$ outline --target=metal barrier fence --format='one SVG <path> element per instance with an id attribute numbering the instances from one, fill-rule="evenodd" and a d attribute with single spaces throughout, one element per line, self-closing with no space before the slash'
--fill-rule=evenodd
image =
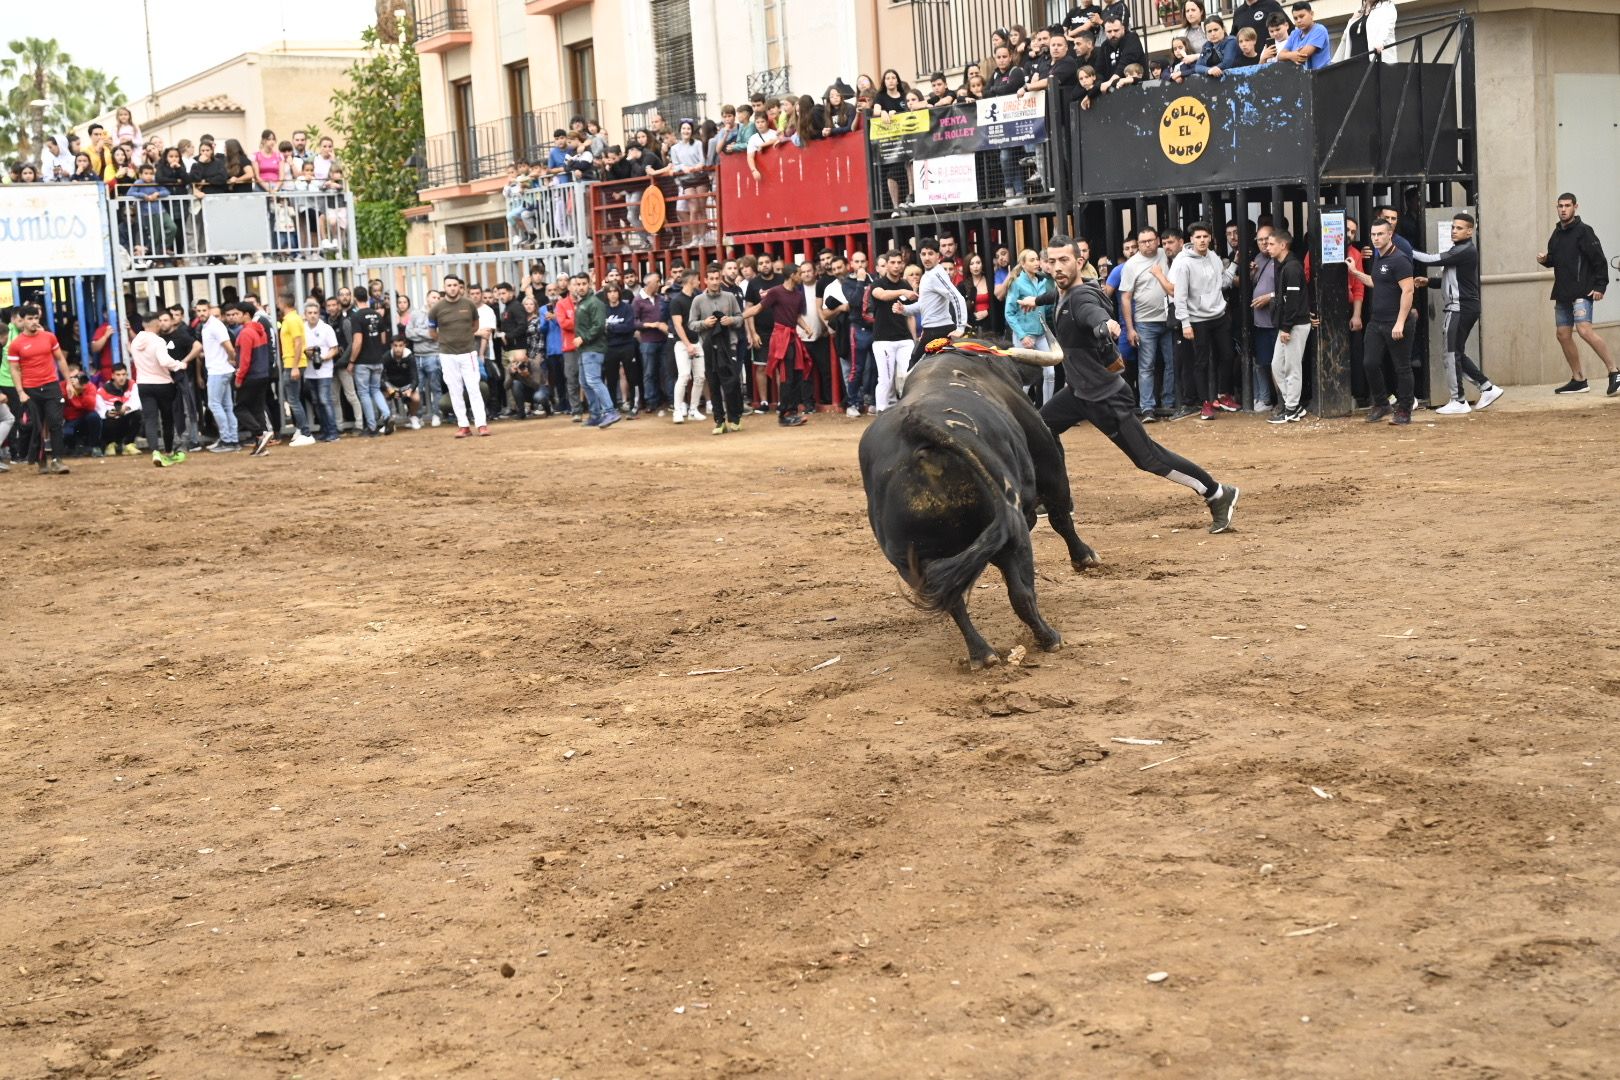
<path id="1" fill-rule="evenodd" d="M 508 232 L 513 248 L 537 250 L 556 247 L 571 248 L 589 242 L 589 199 L 582 184 L 561 184 L 552 186 L 506 193 Z"/>
<path id="2" fill-rule="evenodd" d="M 136 269 L 166 265 L 197 265 L 209 259 L 303 261 L 356 257 L 352 202 L 347 193 L 290 191 L 197 195 L 124 196 L 109 200 L 109 230 Z"/>
<path id="3" fill-rule="evenodd" d="M 715 191 L 716 171 L 712 166 L 675 176 L 597 182 L 590 185 L 590 227 L 598 273 L 603 273 L 608 265 L 623 262 L 638 268 L 665 269 L 675 256 L 684 261 L 720 257 L 718 197 Z M 650 188 L 656 188 L 664 202 L 664 214 L 659 229 L 648 231 L 642 209 Z"/>
<path id="4" fill-rule="evenodd" d="M 588 269 L 589 255 L 587 248 L 545 250 L 527 253 L 504 252 L 484 254 L 473 253 L 417 257 L 384 258 L 360 260 L 354 265 L 354 280 L 363 282 L 378 279 L 394 294 L 404 293 L 417 308 L 424 305 L 429 291 L 441 289 L 445 276 L 454 274 L 468 284 L 491 288 L 503 282 L 522 288 L 536 266 L 543 268 L 549 282 Z"/>

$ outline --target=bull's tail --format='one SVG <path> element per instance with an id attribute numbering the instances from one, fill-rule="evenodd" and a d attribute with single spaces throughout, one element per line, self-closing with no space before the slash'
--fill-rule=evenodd
<path id="1" fill-rule="evenodd" d="M 974 451 L 953 437 L 950 427 L 923 416 L 918 409 L 902 406 L 901 429 L 920 445 L 951 455 L 969 470 L 989 507 L 994 509 L 991 520 L 969 546 L 957 554 L 921 562 L 917 557 L 914 544 L 908 548 L 908 571 L 904 576 L 912 591 L 911 602 L 926 611 L 947 610 L 971 586 L 989 562 L 1025 525 L 1018 513 L 1019 495 L 1009 482 L 997 482 Z"/>

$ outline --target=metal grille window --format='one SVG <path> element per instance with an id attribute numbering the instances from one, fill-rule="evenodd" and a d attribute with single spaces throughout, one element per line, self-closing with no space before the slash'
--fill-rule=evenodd
<path id="1" fill-rule="evenodd" d="M 656 78 L 657 92 L 660 99 L 678 95 L 695 93 L 696 87 L 692 42 L 692 32 L 689 0 L 651 0 L 650 8 L 656 60 Z"/>

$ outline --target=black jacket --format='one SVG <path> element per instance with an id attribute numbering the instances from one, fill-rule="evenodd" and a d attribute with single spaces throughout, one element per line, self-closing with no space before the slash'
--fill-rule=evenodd
<path id="1" fill-rule="evenodd" d="M 1480 260 L 1476 243 L 1472 238 L 1452 246 L 1431 261 L 1413 259 L 1420 266 L 1439 266 L 1450 272 L 1455 279 L 1458 307 L 1479 310 L 1481 303 Z M 1598 253 L 1601 259 L 1601 247 Z"/>
<path id="2" fill-rule="evenodd" d="M 1299 259 L 1290 254 L 1276 266 L 1274 291 L 1270 306 L 1274 326 L 1279 330 L 1289 330 L 1294 326 L 1310 323 L 1310 305 L 1303 265 Z"/>
<path id="3" fill-rule="evenodd" d="M 1592 291 L 1606 292 L 1609 280 L 1607 260 L 1595 232 L 1578 215 L 1567 225 L 1559 224 L 1548 241 L 1546 264 L 1556 272 L 1551 297 L 1555 302 L 1568 303 L 1587 297 Z"/>
<path id="4" fill-rule="evenodd" d="M 1133 63 L 1142 65 L 1145 73 L 1148 65 L 1146 55 L 1139 38 L 1134 32 L 1127 30 L 1117 43 L 1105 37 L 1099 40 L 1094 51 L 1095 65 L 1100 82 L 1123 74 L 1126 67 Z"/>
<path id="5" fill-rule="evenodd" d="M 1071 286 L 1061 297 L 1054 283 L 1035 299 L 1038 306 L 1055 305 L 1052 329 L 1064 354 L 1063 368 L 1067 384 L 1075 395 L 1085 400 L 1104 400 L 1126 385 L 1114 368 L 1120 359 L 1107 324 L 1113 319 L 1112 304 L 1103 292 L 1099 282 L 1081 282 Z"/>

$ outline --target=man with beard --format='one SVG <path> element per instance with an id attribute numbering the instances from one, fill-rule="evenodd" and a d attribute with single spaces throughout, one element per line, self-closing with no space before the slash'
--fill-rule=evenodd
<path id="1" fill-rule="evenodd" d="M 1222 485 L 1199 466 L 1152 441 L 1138 417 L 1131 390 L 1117 372 L 1123 368 L 1114 345 L 1121 328 L 1111 317 L 1111 307 L 1099 282 L 1079 280 L 1081 265 L 1074 240 L 1060 233 L 1048 241 L 1047 256 L 1055 287 L 1044 294 L 1019 301 L 1027 309 L 1055 303 L 1054 333 L 1063 352 L 1066 383 L 1043 407 L 1040 413 L 1055 437 L 1087 420 L 1122 450 L 1138 468 L 1189 487 L 1203 497 L 1212 514 L 1211 534 L 1228 531 L 1240 492 L 1235 485 Z"/>

